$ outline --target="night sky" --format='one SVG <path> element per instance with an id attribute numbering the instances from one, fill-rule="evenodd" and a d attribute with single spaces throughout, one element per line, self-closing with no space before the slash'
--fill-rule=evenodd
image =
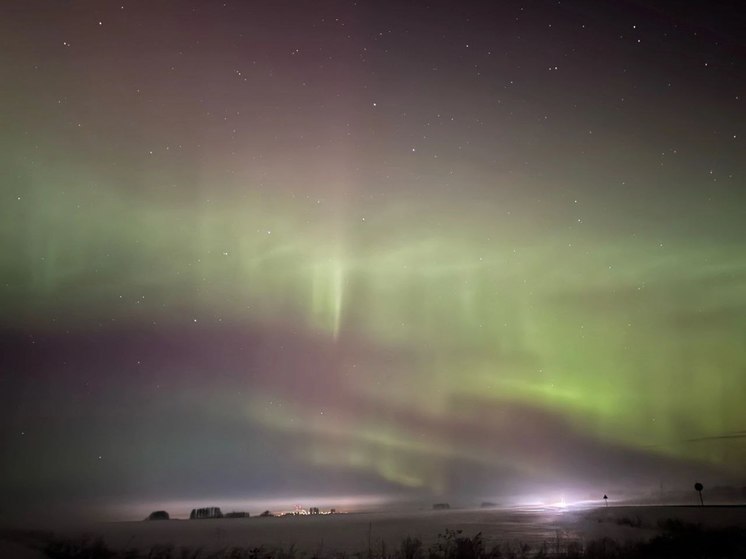
<path id="1" fill-rule="evenodd" d="M 0 487 L 2 509 L 122 512 L 172 503 L 265 502 L 272 499 L 357 504 L 395 497 L 423 500 L 541 499 L 639 491 L 744 483 L 746 476 L 746 12 L 741 2 L 531 1 L 335 1 L 121 2 L 5 1 L 0 6 Z"/>

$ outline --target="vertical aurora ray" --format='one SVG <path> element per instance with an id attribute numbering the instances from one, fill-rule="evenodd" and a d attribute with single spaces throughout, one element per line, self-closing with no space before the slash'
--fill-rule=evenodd
<path id="1" fill-rule="evenodd" d="M 311 281 L 312 293 L 311 308 L 315 323 L 321 328 L 329 332 L 336 339 L 339 333 L 342 316 L 342 308 L 344 293 L 344 277 L 343 266 L 340 260 L 336 258 L 329 258 L 329 260 L 314 264 Z"/>

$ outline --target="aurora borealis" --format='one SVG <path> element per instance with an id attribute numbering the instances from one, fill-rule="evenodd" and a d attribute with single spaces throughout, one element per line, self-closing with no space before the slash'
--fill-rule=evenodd
<path id="1" fill-rule="evenodd" d="M 743 8 L 736 3 L 679 2 L 71 2 L 4 2 L 0 14 L 2 127 L 0 157 L 0 399 L 2 403 L 0 478 L 2 492 L 32 507 L 206 498 L 253 499 L 313 495 L 405 495 L 417 498 L 488 498 L 571 488 L 584 494 L 691 484 L 692 475 L 708 484 L 743 483 L 746 470 L 746 226 Z"/>

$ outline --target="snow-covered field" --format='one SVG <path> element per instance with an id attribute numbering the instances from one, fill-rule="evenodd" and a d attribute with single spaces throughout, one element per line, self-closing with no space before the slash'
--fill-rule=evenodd
<path id="1" fill-rule="evenodd" d="M 648 538 L 656 534 L 659 520 L 673 518 L 709 526 L 746 526 L 746 507 L 684 507 L 628 506 L 590 509 L 494 509 L 423 511 L 400 513 L 364 513 L 274 518 L 151 521 L 100 523 L 65 529 L 58 534 L 63 537 L 77 538 L 85 534 L 102 538 L 111 547 L 117 549 L 131 548 L 146 549 L 156 544 L 172 544 L 177 547 L 202 548 L 207 551 L 235 546 L 250 547 L 293 547 L 300 553 L 330 555 L 334 552 L 367 553 L 369 546 L 376 555 L 380 554 L 383 546 L 388 553 L 396 549 L 406 536 L 419 537 L 426 546 L 432 544 L 445 529 L 462 530 L 465 537 L 481 532 L 487 548 L 498 543 L 528 543 L 535 546 L 546 542 L 549 547 L 573 540 L 587 541 L 606 536 L 621 541 Z M 3 557 L 25 557 L 16 546 L 12 554 L 6 552 Z"/>

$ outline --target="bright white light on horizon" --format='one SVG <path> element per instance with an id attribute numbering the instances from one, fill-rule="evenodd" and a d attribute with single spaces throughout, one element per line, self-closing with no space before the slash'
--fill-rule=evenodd
<path id="1" fill-rule="evenodd" d="M 553 507 L 561 509 L 565 509 L 569 506 L 568 505 L 563 494 L 560 501 L 553 504 L 552 505 Z"/>
<path id="2" fill-rule="evenodd" d="M 533 510 L 540 510 L 564 512 L 568 510 L 583 509 L 598 507 L 603 505 L 602 501 L 597 501 L 585 499 L 579 499 L 572 496 L 568 496 L 564 493 L 559 495 L 529 495 L 516 498 L 514 502 L 514 506 Z"/>

